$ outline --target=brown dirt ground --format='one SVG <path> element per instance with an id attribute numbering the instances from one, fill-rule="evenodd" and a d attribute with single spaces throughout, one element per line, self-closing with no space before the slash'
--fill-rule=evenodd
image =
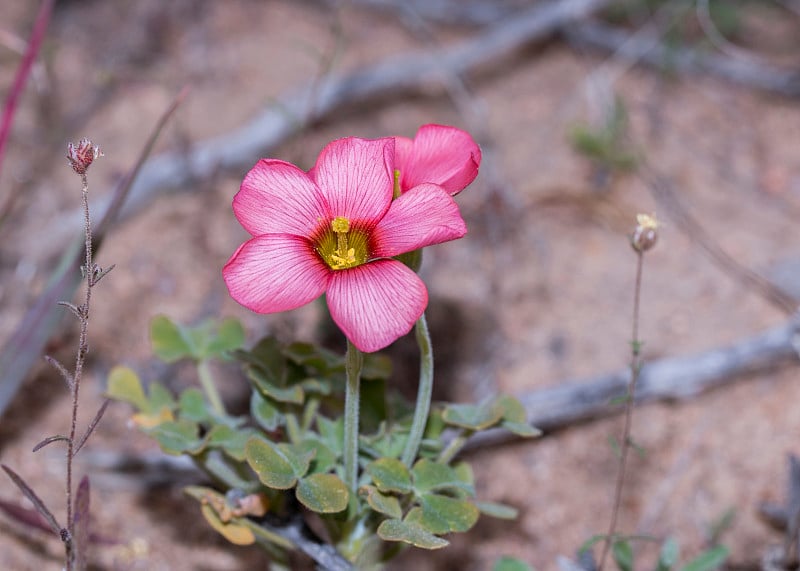
<path id="1" fill-rule="evenodd" d="M 603 193 L 592 186 L 587 162 L 571 150 L 565 133 L 587 115 L 585 84 L 602 59 L 551 43 L 527 50 L 470 80 L 492 149 L 492 166 L 504 182 L 499 188 L 484 174 L 459 200 L 471 231 L 467 238 L 429 251 L 423 271 L 435 304 L 447 302 L 468 332 L 457 337 L 444 318 L 434 332 L 447 352 L 440 389 L 452 398 L 471 401 L 496 391 L 519 392 L 620 368 L 628 362 L 634 262 L 626 237 L 635 213 L 656 208 L 647 188 L 634 176 L 618 177 Z M 321 56 L 338 48 L 335 70 L 353 69 L 388 55 L 420 49 L 420 41 L 393 18 L 345 6 L 335 13 L 312 2 L 233 0 L 227 2 L 59 1 L 44 54 L 51 72 L 49 90 L 34 80 L 26 90 L 0 177 L 0 199 L 17 196 L 11 216 L 0 228 L 0 339 L 9 335 L 55 265 L 48 224 L 78 205 L 79 187 L 63 161 L 64 141 L 88 135 L 107 153 L 91 172 L 92 193 L 102 194 L 131 163 L 152 124 L 179 87 L 191 83 L 192 93 L 158 147 L 163 150 L 219 134 L 243 124 L 273 98 L 319 72 Z M 615 87 L 629 108 L 633 144 L 677 183 L 681 198 L 719 244 L 742 264 L 768 273 L 798 261 L 800 197 L 800 109 L 795 102 L 751 92 L 705 78 L 677 82 L 644 69 L 625 72 Z M 709 525 L 728 509 L 736 509 L 735 522 L 723 538 L 735 563 L 753 563 L 768 545 L 781 539 L 757 520 L 757 502 L 782 500 L 787 453 L 800 453 L 796 368 L 759 376 L 683 403 L 644 406 L 636 412 L 634 436 L 648 454 L 633 459 L 621 517 L 622 531 L 677 537 L 690 555 L 701 549 Z M 147 375 L 165 372 L 149 364 L 148 321 L 157 312 L 188 322 L 210 314 L 240 316 L 253 337 L 270 327 L 284 334 L 312 335 L 314 308 L 267 319 L 245 312 L 227 297 L 219 268 L 244 237 L 228 206 L 243 173 L 223 173 L 163 199 L 117 228 L 100 253 L 99 263 L 118 267 L 96 291 L 91 331 L 91 360 L 81 408 L 89 418 L 100 400 L 105 374 L 113 364 L 127 363 Z M 620 431 L 621 418 L 586 423 L 534 441 L 483 451 L 473 456 L 480 497 L 519 507 L 517 522 L 484 521 L 437 554 L 407 551 L 392 568 L 486 570 L 502 554 L 518 556 L 545 571 L 607 525 L 616 463 L 607 439 Z M 647 359 L 714 348 L 784 321 L 785 315 L 710 262 L 695 242 L 667 218 L 659 245 L 646 259 L 641 330 Z M 207 528 L 193 505 L 174 486 L 145 491 L 134 478 L 93 473 L 93 516 L 97 528 L 123 545 L 97 549 L 99 568 L 165 570 L 265 568 L 266 558 L 255 548 L 232 548 Z M 0 427 L 0 459 L 24 476 L 61 518 L 63 460 L 55 446 L 35 455 L 29 450 L 42 436 L 67 430 L 68 406 L 60 380 L 42 366 L 28 382 Z M 340 113 L 287 142 L 272 155 L 308 166 L 326 141 L 341 136 L 411 135 L 421 123 L 437 122 L 470 127 L 449 98 L 432 88 L 432 94 Z M 61 545 L 0 518 L 0 569 L 60 569 Z M 91 451 L 155 452 L 154 443 L 127 426 L 128 409 L 114 405 L 89 445 Z M 35 10 L 32 2 L 11 0 L 0 6 L 0 29 L 25 37 Z M 761 21 L 749 43 L 780 55 L 798 52 L 797 32 L 778 46 Z M 0 86 L 9 87 L 19 58 L 0 45 Z M 470 35 L 465 31 L 446 31 L 436 37 L 444 45 Z M 0 478 L 0 497 L 18 496 L 10 481 Z M 50 349 L 67 357 L 74 335 Z"/>

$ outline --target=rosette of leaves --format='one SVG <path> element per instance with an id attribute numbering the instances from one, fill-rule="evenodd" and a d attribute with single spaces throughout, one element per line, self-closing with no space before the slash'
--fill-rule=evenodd
<path id="1" fill-rule="evenodd" d="M 346 558 L 366 567 L 396 554 L 404 543 L 433 550 L 449 543 L 442 535 L 470 530 L 481 513 L 503 518 L 514 518 L 517 512 L 511 507 L 476 501 L 472 471 L 466 462 L 451 462 L 471 433 L 490 428 L 504 428 L 528 437 L 538 433 L 526 421 L 523 407 L 513 398 L 501 397 L 476 405 L 457 404 L 433 407 L 418 458 L 410 468 L 399 461 L 407 440 L 413 408 L 386 392 L 391 366 L 386 356 L 365 354 L 362 389 L 359 493 L 354 498 L 343 481 L 343 397 L 346 374 L 344 357 L 308 343 L 282 344 L 273 337 L 265 337 L 248 350 L 243 350 L 244 334 L 238 321 L 207 322 L 193 328 L 178 325 L 164 317 L 156 317 L 150 330 L 155 354 L 168 363 L 187 360 L 195 362 L 201 383 L 209 381 L 208 362 L 216 360 L 239 360 L 251 390 L 249 409 L 245 415 L 234 416 L 212 403 L 207 392 L 191 386 L 175 396 L 161 384 L 152 381 L 146 388 L 133 370 L 120 367 L 110 372 L 108 396 L 130 403 L 136 410 L 133 420 L 140 429 L 154 438 L 166 454 L 187 455 L 215 482 L 215 488 L 192 486 L 185 491 L 200 503 L 202 514 L 212 527 L 234 544 L 261 543 L 278 560 L 292 544 L 258 524 L 266 512 L 278 517 L 292 517 L 301 506 L 320 517 L 332 542 Z"/>

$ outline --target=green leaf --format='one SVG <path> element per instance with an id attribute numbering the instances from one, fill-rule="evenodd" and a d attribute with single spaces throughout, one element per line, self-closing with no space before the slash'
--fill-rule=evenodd
<path id="1" fill-rule="evenodd" d="M 682 571 L 712 571 L 720 567 L 725 561 L 729 554 L 729 550 L 723 546 L 717 546 L 706 551 L 694 559 L 682 568 Z"/>
<path id="2" fill-rule="evenodd" d="M 295 486 L 298 477 L 293 465 L 286 453 L 271 442 L 257 436 L 252 436 L 245 445 L 245 457 L 248 463 L 259 477 L 260 481 L 270 488 L 277 489 L 289 489 Z"/>
<path id="3" fill-rule="evenodd" d="M 176 421 L 166 421 L 146 431 L 157 440 L 163 451 L 169 454 L 178 455 L 185 453 L 194 454 L 200 452 L 205 446 L 205 440 L 198 438 L 198 425 L 188 420 L 183 419 Z"/>
<path id="4" fill-rule="evenodd" d="M 188 337 L 187 332 L 164 315 L 156 315 L 151 322 L 150 335 L 154 353 L 158 358 L 167 363 L 174 363 L 181 359 L 194 356 Z"/>
<path id="5" fill-rule="evenodd" d="M 419 523 L 426 529 L 435 534 L 441 534 L 451 532 L 466 532 L 476 523 L 480 513 L 477 507 L 469 501 L 453 498 L 437 494 L 426 494 L 419 499 L 422 509 L 422 519 Z"/>
<path id="6" fill-rule="evenodd" d="M 374 483 L 381 492 L 394 492 L 404 494 L 411 492 L 412 488 L 411 475 L 405 465 L 399 460 L 395 458 L 380 458 L 366 466 L 366 472 L 371 476 Z"/>
<path id="7" fill-rule="evenodd" d="M 216 356 L 238 349 L 245 343 L 245 333 L 240 321 L 235 318 L 226 318 L 220 324 L 215 334 L 210 341 L 204 355 L 205 357 Z"/>
<path id="8" fill-rule="evenodd" d="M 679 544 L 675 538 L 669 536 L 663 544 L 661 548 L 657 567 L 657 571 L 669 571 L 678 563 L 680 554 Z"/>
<path id="9" fill-rule="evenodd" d="M 324 442 L 312 433 L 306 435 L 304 440 L 297 445 L 298 449 L 304 452 L 313 452 L 313 459 L 309 470 L 313 473 L 326 473 L 335 465 L 338 458 L 336 453 L 329 448 Z"/>
<path id="10" fill-rule="evenodd" d="M 262 428 L 269 432 L 276 430 L 283 422 L 283 417 L 275 406 L 268 400 L 261 396 L 260 391 L 254 389 L 251 394 L 250 407 L 250 411 L 251 415 Z"/>
<path id="11" fill-rule="evenodd" d="M 194 388 L 190 388 L 183 391 L 180 396 L 178 405 L 181 417 L 196 422 L 201 422 L 208 421 L 211 417 L 208 410 L 204 395 L 199 389 Z"/>
<path id="12" fill-rule="evenodd" d="M 369 506 L 375 511 L 393 518 L 398 519 L 402 518 L 402 508 L 397 497 L 390 495 L 381 493 L 376 487 L 367 485 L 360 488 L 358 493 L 363 497 L 365 497 Z"/>
<path id="13" fill-rule="evenodd" d="M 309 509 L 317 513 L 335 513 L 343 511 L 347 507 L 349 499 L 349 492 L 343 481 L 337 476 L 333 474 L 325 474 L 317 473 L 300 480 L 297 485 L 296 496 L 301 503 Z"/>
<path id="14" fill-rule="evenodd" d="M 107 396 L 113 399 L 127 402 L 131 404 L 141 411 L 148 411 L 148 402 L 143 390 L 139 377 L 133 370 L 127 367 L 115 366 L 109 374 L 108 381 Z"/>
<path id="15" fill-rule="evenodd" d="M 503 504 L 490 502 L 475 502 L 475 505 L 481 513 L 498 519 L 512 520 L 517 518 L 518 514 L 518 510 L 514 507 Z"/>
<path id="16" fill-rule="evenodd" d="M 398 541 L 410 544 L 417 547 L 431 550 L 441 548 L 447 546 L 449 542 L 432 534 L 417 524 L 396 519 L 389 519 L 382 522 L 378 528 L 377 533 L 380 538 L 386 541 Z"/>
<path id="17" fill-rule="evenodd" d="M 527 564 L 520 560 L 509 556 L 502 556 L 495 564 L 492 569 L 492 571 L 534 571 L 534 569 Z"/>
<path id="18" fill-rule="evenodd" d="M 262 378 L 268 383 L 280 387 L 285 386 L 287 374 L 286 360 L 281 350 L 279 342 L 273 337 L 267 337 L 259 341 L 256 346 L 249 351 L 235 351 L 234 355 L 238 358 L 251 366 L 260 370 Z"/>
<path id="19" fill-rule="evenodd" d="M 620 570 L 621 571 L 633 571 L 633 552 L 630 543 L 624 539 L 613 541 L 612 548 L 612 554 Z"/>
<path id="20" fill-rule="evenodd" d="M 252 367 L 247 372 L 248 377 L 262 394 L 276 401 L 281 402 L 295 404 L 302 404 L 305 397 L 303 389 L 300 385 L 295 385 L 287 387 L 281 387 L 271 381 L 272 375 L 260 367 Z"/>
<path id="21" fill-rule="evenodd" d="M 207 436 L 207 442 L 209 447 L 217 448 L 221 449 L 232 458 L 238 461 L 245 461 L 245 446 L 250 437 L 255 435 L 256 431 L 252 429 L 242 428 L 235 429 L 226 425 L 219 424 L 212 427 Z"/>
<path id="22" fill-rule="evenodd" d="M 447 424 L 477 431 L 486 429 L 500 422 L 503 417 L 504 411 L 503 407 L 495 402 L 490 402 L 477 405 L 467 404 L 452 404 L 447 406 L 444 411 L 442 418 Z"/>
<path id="23" fill-rule="evenodd" d="M 316 420 L 318 430 L 323 441 L 327 447 L 339 456 L 341 456 L 343 452 L 342 448 L 344 439 L 344 426 L 343 417 L 340 417 L 336 420 L 331 420 L 322 416 L 318 416 Z"/>
<path id="24" fill-rule="evenodd" d="M 176 407 L 176 403 L 171 393 L 162 385 L 156 382 L 151 382 L 148 388 L 148 402 L 149 412 L 156 412 L 164 408 L 172 410 Z"/>
<path id="25" fill-rule="evenodd" d="M 311 368 L 322 374 L 327 376 L 330 372 L 337 371 L 344 371 L 344 358 L 332 352 L 309 343 L 295 342 L 282 349 L 283 355 L 298 365 L 305 367 Z"/>
<path id="26" fill-rule="evenodd" d="M 472 496 L 475 492 L 474 487 L 469 483 L 465 482 L 453 468 L 444 464 L 428 459 L 423 458 L 415 463 L 412 469 L 414 487 L 418 494 L 422 494 L 432 491 L 450 491 L 463 492 Z"/>

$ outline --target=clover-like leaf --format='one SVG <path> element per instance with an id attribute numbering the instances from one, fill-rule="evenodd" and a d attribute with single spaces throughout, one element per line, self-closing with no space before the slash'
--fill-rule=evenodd
<path id="1" fill-rule="evenodd" d="M 225 425 L 219 424 L 212 427 L 207 436 L 208 446 L 221 449 L 232 458 L 239 461 L 245 460 L 245 446 L 250 437 L 257 433 L 252 429 L 242 428 L 235 429 Z"/>
<path id="2" fill-rule="evenodd" d="M 391 376 L 392 370 L 392 360 L 386 355 L 375 353 L 367 353 L 364 357 L 361 374 L 362 378 L 366 380 L 387 380 Z"/>
<path id="3" fill-rule="evenodd" d="M 417 547 L 431 550 L 441 548 L 447 546 L 449 542 L 429 532 L 419 525 L 412 522 L 408 522 L 397 519 L 387 519 L 381 523 L 377 530 L 378 537 L 386 541 L 398 541 L 410 544 Z"/>
<path id="4" fill-rule="evenodd" d="M 182 392 L 179 398 L 178 407 L 181 417 L 198 423 L 206 421 L 211 418 L 204 395 L 199 389 L 193 388 L 188 388 Z"/>
<path id="5" fill-rule="evenodd" d="M 313 451 L 314 455 L 310 468 L 310 473 L 326 473 L 335 465 L 338 458 L 337 454 L 332 450 L 320 439 L 311 432 L 304 437 L 306 438 L 297 445 L 298 450 L 309 452 Z"/>
<path id="6" fill-rule="evenodd" d="M 205 447 L 205 440 L 198 437 L 198 425 L 191 421 L 184 419 L 176 421 L 169 421 L 161 423 L 146 431 L 156 439 L 164 452 L 174 455 L 179 455 L 185 453 L 194 454 L 199 452 Z"/>
<path id="7" fill-rule="evenodd" d="M 404 494 L 408 493 L 412 491 L 412 485 L 411 474 L 403 463 L 399 460 L 395 458 L 380 458 L 367 465 L 366 472 L 371 476 L 374 483 L 381 492 L 393 492 Z"/>
<path id="8" fill-rule="evenodd" d="M 475 491 L 470 481 L 466 482 L 454 469 L 447 465 L 428 459 L 423 458 L 416 462 L 412 469 L 414 487 L 418 494 L 423 494 L 430 491 L 448 491 L 463 492 L 470 495 L 474 495 Z"/>
<path id="9" fill-rule="evenodd" d="M 490 502 L 473 502 L 482 514 L 499 519 L 512 520 L 518 516 L 518 510 L 514 507 L 503 504 Z"/>
<path id="10" fill-rule="evenodd" d="M 257 389 L 264 395 L 276 401 L 281 402 L 295 404 L 302 404 L 304 400 L 305 396 L 303 388 L 299 384 L 286 387 L 279 386 L 272 381 L 273 376 L 260 367 L 252 367 L 247 370 L 247 375 Z"/>
<path id="11" fill-rule="evenodd" d="M 659 556 L 656 571 L 670 571 L 678 563 L 680 555 L 680 548 L 677 540 L 673 537 L 668 537 L 662 545 Z"/>
<path id="12" fill-rule="evenodd" d="M 233 353 L 235 357 L 246 363 L 252 368 L 256 368 L 261 371 L 261 375 L 267 383 L 280 387 L 285 385 L 287 373 L 287 364 L 279 343 L 274 337 L 265 337 L 256 344 L 251 350 L 247 351 L 238 350 Z"/>
<path id="13" fill-rule="evenodd" d="M 376 487 L 367 485 L 360 488 L 358 493 L 363 497 L 365 497 L 369 506 L 375 511 L 395 519 L 402 519 L 402 508 L 397 497 L 380 492 Z"/>
<path id="14" fill-rule="evenodd" d="M 205 349 L 205 357 L 220 356 L 225 353 L 238 349 L 244 344 L 245 338 L 245 333 L 240 321 L 235 318 L 226 318 L 220 323 L 215 335 L 212 336 L 208 345 Z"/>
<path id="15" fill-rule="evenodd" d="M 344 371 L 344 358 L 328 350 L 321 348 L 309 343 L 296 342 L 289 345 L 283 349 L 283 354 L 293 362 L 304 367 L 311 368 L 324 375 L 337 370 Z"/>
<path id="16" fill-rule="evenodd" d="M 347 487 L 341 479 L 334 474 L 324 474 L 318 473 L 299 480 L 296 490 L 296 497 L 307 508 L 317 513 L 335 513 L 340 512 L 347 508 L 349 497 L 349 493 Z"/>
<path id="17" fill-rule="evenodd" d="M 707 550 L 685 565 L 681 571 L 712 571 L 719 568 L 725 561 L 729 554 L 728 548 L 724 546 L 717 546 Z"/>
<path id="18" fill-rule="evenodd" d="M 468 501 L 437 494 L 426 494 L 420 498 L 422 516 L 418 523 L 432 533 L 437 534 L 452 532 L 466 532 L 476 523 L 480 513 L 477 507 L 472 503 Z"/>
<path id="19" fill-rule="evenodd" d="M 526 411 L 519 400 L 509 395 L 502 395 L 495 400 L 496 404 L 503 408 L 503 416 L 500 425 L 507 430 L 521 437 L 536 437 L 541 436 L 542 432 L 528 423 Z"/>
<path id="20" fill-rule="evenodd" d="M 500 422 L 503 417 L 504 411 L 503 407 L 496 402 L 487 402 L 476 405 L 470 404 L 452 404 L 447 406 L 444 411 L 442 417 L 447 424 L 475 431 L 486 429 Z"/>
<path id="21" fill-rule="evenodd" d="M 174 322 L 164 315 L 158 315 L 152 319 L 150 329 L 150 334 L 153 351 L 158 358 L 167 363 L 172 363 L 184 358 L 193 356 L 193 351 L 186 330 Z"/>
<path id="22" fill-rule="evenodd" d="M 143 389 L 139 376 L 131 368 L 120 366 L 116 366 L 110 371 L 108 379 L 108 384 L 106 393 L 109 398 L 126 402 L 131 404 L 141 411 L 148 411 L 148 401 Z"/>
<path id="23" fill-rule="evenodd" d="M 271 401 L 262 397 L 260 391 L 254 389 L 251 394 L 250 409 L 251 415 L 261 427 L 270 432 L 276 430 L 283 422 L 283 418 L 281 414 Z"/>
<path id="24" fill-rule="evenodd" d="M 338 455 L 343 454 L 344 428 L 343 416 L 335 420 L 331 420 L 322 416 L 318 416 L 316 420 L 318 430 L 321 438 L 328 448 Z"/>
<path id="25" fill-rule="evenodd" d="M 630 543 L 624 539 L 618 539 L 612 543 L 612 553 L 615 561 L 620 571 L 633 571 L 633 552 Z"/>
<path id="26" fill-rule="evenodd" d="M 259 437 L 250 437 L 245 446 L 245 456 L 248 463 L 258 476 L 262 483 L 273 489 L 290 489 L 297 483 L 297 477 L 292 464 L 281 450 L 271 442 Z"/>

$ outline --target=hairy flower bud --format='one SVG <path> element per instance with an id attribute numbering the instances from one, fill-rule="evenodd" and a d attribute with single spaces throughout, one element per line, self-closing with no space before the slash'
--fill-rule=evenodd
<path id="1" fill-rule="evenodd" d="M 68 150 L 67 157 L 70 164 L 73 169 L 77 174 L 84 175 L 87 171 L 93 160 L 103 155 L 102 151 L 87 138 L 83 138 L 77 146 L 72 143 L 68 143 Z"/>
<path id="2" fill-rule="evenodd" d="M 653 248 L 657 242 L 659 223 L 655 215 L 637 214 L 637 225 L 631 237 L 631 246 L 638 252 L 643 253 Z"/>

